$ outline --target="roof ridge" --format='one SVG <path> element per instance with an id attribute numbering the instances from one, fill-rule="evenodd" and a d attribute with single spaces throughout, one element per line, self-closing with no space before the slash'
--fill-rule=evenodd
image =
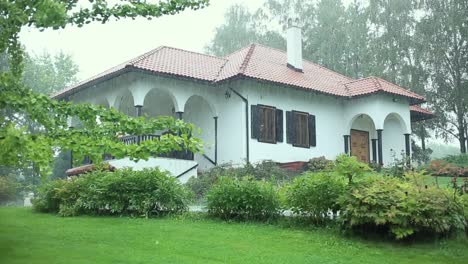
<path id="1" fill-rule="evenodd" d="M 238 53 L 245 49 L 249 49 L 252 44 L 253 44 L 255 43 L 250 43 L 250 44 L 234 51 L 228 54 L 223 56 L 224 57 L 221 57 L 226 59 L 226 57 L 228 57 L 236 53 Z"/>
<path id="2" fill-rule="evenodd" d="M 378 88 L 378 90 L 383 91 L 383 89 L 381 85 L 379 80 L 374 76 L 371 76 L 369 77 Z"/>
<path id="3" fill-rule="evenodd" d="M 187 50 L 179 48 L 167 46 L 161 46 L 169 49 L 181 51 L 194 54 L 201 55 L 208 57 L 217 58 L 217 59 L 226 60 L 224 57 L 221 57 L 213 55 L 203 53 L 199 52 L 191 51 L 192 50 Z"/>
<path id="4" fill-rule="evenodd" d="M 379 81 L 380 83 L 380 81 L 384 81 L 384 82 L 393 86 L 395 86 L 404 90 L 407 92 L 408 92 L 419 97 L 425 97 L 414 92 L 409 89 L 393 83 L 386 80 L 382 78 L 376 77 Z"/>
<path id="5" fill-rule="evenodd" d="M 238 74 L 244 74 L 245 71 L 250 61 L 251 56 L 255 48 L 255 43 L 251 43 L 253 44 L 250 44 L 250 47 L 244 59 L 239 68 L 239 70 Z"/>
<path id="6" fill-rule="evenodd" d="M 125 67 L 128 65 L 135 66 L 136 63 L 151 55 L 152 55 L 158 51 L 164 49 L 162 48 L 167 48 L 167 46 L 162 45 L 138 56 L 125 63 Z"/>

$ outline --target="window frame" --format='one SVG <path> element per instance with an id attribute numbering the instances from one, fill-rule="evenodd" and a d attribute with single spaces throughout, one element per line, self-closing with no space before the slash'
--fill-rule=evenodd
<path id="1" fill-rule="evenodd" d="M 259 108 L 260 114 L 259 134 L 257 138 L 258 142 L 275 144 L 277 143 L 276 136 L 276 111 L 276 107 L 265 105 L 258 104 L 257 107 Z M 263 114 L 264 109 L 268 110 L 272 112 L 272 120 L 273 124 L 272 129 L 272 138 L 270 139 L 261 136 L 266 134 L 267 133 L 262 133 L 262 126 L 267 127 L 265 123 L 264 125 L 265 120 Z"/>
<path id="2" fill-rule="evenodd" d="M 295 130 L 295 139 L 293 144 L 291 145 L 295 147 L 305 148 L 309 148 L 311 147 L 310 143 L 309 118 L 310 114 L 308 112 L 304 112 L 300 111 L 292 110 L 293 116 L 292 116 L 294 120 L 295 124 L 294 128 Z M 306 144 L 301 144 L 297 143 L 298 135 L 299 127 L 298 129 L 299 123 L 299 119 L 295 117 L 297 116 L 295 115 L 300 115 L 305 116 L 305 120 L 306 124 L 305 128 L 306 128 L 305 134 L 306 136 Z"/>

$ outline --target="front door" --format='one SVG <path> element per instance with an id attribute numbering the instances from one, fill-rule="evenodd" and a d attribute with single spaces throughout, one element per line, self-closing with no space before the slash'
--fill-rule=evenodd
<path id="1" fill-rule="evenodd" d="M 356 130 L 352 129 L 351 132 L 351 154 L 352 156 L 356 156 L 358 160 L 365 163 L 369 163 L 370 162 L 369 153 L 369 132 L 365 131 Z"/>

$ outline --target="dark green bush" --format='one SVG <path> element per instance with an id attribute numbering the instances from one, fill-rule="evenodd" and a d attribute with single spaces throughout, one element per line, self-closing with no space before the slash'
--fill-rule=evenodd
<path id="1" fill-rule="evenodd" d="M 11 201 L 15 199 L 16 197 L 19 186 L 17 182 L 13 178 L 5 176 L 0 176 L 0 204 L 2 203 Z"/>
<path id="2" fill-rule="evenodd" d="M 308 170 L 315 172 L 324 171 L 329 171 L 333 169 L 333 161 L 327 159 L 323 156 L 319 157 L 318 157 L 310 159 L 307 165 Z"/>
<path id="3" fill-rule="evenodd" d="M 330 211 L 336 214 L 339 209 L 338 199 L 344 192 L 346 188 L 346 179 L 343 177 L 329 173 L 307 173 L 302 176 L 295 179 L 292 184 L 286 187 L 285 198 L 286 206 L 292 210 L 295 213 L 318 220 L 325 219 Z"/>
<path id="4" fill-rule="evenodd" d="M 68 180 L 57 180 L 47 184 L 39 191 L 38 198 L 34 201 L 34 205 L 37 210 L 47 212 L 57 212 L 62 215 L 67 216 L 82 214 L 111 214 L 124 215 L 147 216 L 186 211 L 189 198 L 188 193 L 180 183 L 173 177 L 156 169 L 150 170 L 134 171 L 127 169 L 113 172 L 95 172 L 87 174 Z"/>
<path id="5" fill-rule="evenodd" d="M 445 161 L 458 167 L 464 168 L 468 168 L 468 154 L 461 154 L 457 155 L 450 155 L 442 159 Z"/>
<path id="6" fill-rule="evenodd" d="M 258 180 L 265 180 L 277 185 L 279 185 L 286 181 L 288 181 L 297 174 L 283 169 L 281 169 L 275 162 L 269 161 L 264 161 L 254 164 L 247 164 L 241 167 L 235 167 L 229 164 L 226 164 L 214 167 L 195 178 L 195 177 L 190 178 L 186 185 L 194 193 L 197 200 L 202 200 L 210 188 L 217 182 L 220 177 L 228 177 L 241 178 L 249 175 Z"/>
<path id="7" fill-rule="evenodd" d="M 462 206 L 449 190 L 428 186 L 421 187 L 413 181 L 388 177 L 370 177 L 366 180 L 351 184 L 348 191 L 339 199 L 341 209 L 340 216 L 344 228 L 351 230 L 379 230 L 388 232 L 397 239 L 401 239 L 417 233 L 447 234 L 455 230 L 464 228 L 464 219 Z"/>
<path id="8" fill-rule="evenodd" d="M 245 220 L 267 220 L 278 216 L 280 212 L 280 203 L 279 194 L 272 184 L 265 181 L 260 181 L 256 180 L 251 177 L 236 178 L 230 177 L 221 177 L 215 185 L 210 190 L 207 195 L 207 207 L 210 215 L 224 219 Z"/>

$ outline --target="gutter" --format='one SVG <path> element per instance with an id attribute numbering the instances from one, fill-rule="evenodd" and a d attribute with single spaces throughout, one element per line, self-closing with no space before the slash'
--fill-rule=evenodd
<path id="1" fill-rule="evenodd" d="M 245 121 L 246 139 L 246 162 L 249 163 L 250 163 L 249 146 L 249 128 L 248 130 L 249 124 L 249 112 L 248 110 L 249 106 L 248 99 L 232 88 L 230 87 L 228 87 L 232 92 L 241 98 L 245 105 L 245 115 L 246 123 Z"/>

